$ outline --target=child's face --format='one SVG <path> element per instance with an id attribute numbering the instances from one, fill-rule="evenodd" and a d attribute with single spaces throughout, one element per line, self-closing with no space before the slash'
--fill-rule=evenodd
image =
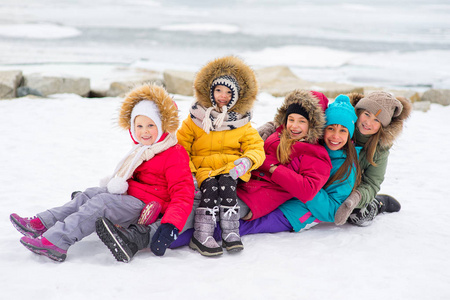
<path id="1" fill-rule="evenodd" d="M 213 95 L 218 107 L 221 108 L 224 106 L 229 105 L 227 104 L 231 101 L 232 93 L 231 89 L 223 85 L 218 85 L 214 88 L 214 92 Z"/>
<path id="2" fill-rule="evenodd" d="M 364 135 L 372 135 L 376 133 L 377 133 L 381 126 L 381 122 L 379 120 L 375 115 L 368 111 L 364 110 L 359 116 L 357 120 L 357 124 L 356 125 L 359 131 Z"/>
<path id="3" fill-rule="evenodd" d="M 146 116 L 141 115 L 137 115 L 135 119 L 134 124 L 134 129 L 135 135 L 139 143 L 143 145 L 151 145 L 155 142 L 158 135 L 158 129 L 156 125 L 152 119 Z"/>
<path id="4" fill-rule="evenodd" d="M 290 113 L 287 119 L 286 128 L 288 130 L 289 134 L 292 139 L 301 139 L 307 136 L 309 128 L 309 121 L 303 116 L 299 114 L 295 113 Z"/>
<path id="5" fill-rule="evenodd" d="M 331 151 L 332 150 L 338 150 L 345 146 L 348 140 L 349 134 L 348 129 L 344 126 L 337 124 L 333 124 L 327 126 L 324 131 L 324 136 L 323 138 L 325 143 Z"/>

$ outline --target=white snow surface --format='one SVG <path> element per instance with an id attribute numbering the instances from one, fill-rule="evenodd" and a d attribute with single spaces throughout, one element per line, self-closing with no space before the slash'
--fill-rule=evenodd
<path id="1" fill-rule="evenodd" d="M 9 215 L 15 212 L 22 216 L 29 216 L 69 201 L 71 192 L 97 185 L 99 180 L 113 171 L 117 163 L 131 146 L 129 135 L 117 126 L 117 114 L 122 98 L 87 99 L 72 95 L 54 95 L 46 99 L 26 98 L 0 101 L 1 170 L 0 175 L 1 196 L 0 241 L 1 248 L 0 265 L 1 299 L 260 299 L 450 299 L 449 284 L 450 280 L 449 233 L 448 223 L 450 212 L 447 208 L 449 187 L 448 172 L 450 165 L 445 154 L 450 147 L 450 140 L 444 135 L 450 114 L 450 107 L 433 104 L 428 112 L 414 111 L 406 124 L 404 132 L 391 151 L 386 177 L 380 192 L 393 195 L 403 203 L 400 213 L 384 214 L 376 218 L 372 225 L 364 228 L 347 225 L 337 227 L 330 223 L 323 223 L 305 232 L 249 235 L 242 238 L 246 250 L 236 254 L 225 254 L 218 258 L 206 258 L 186 247 L 167 251 L 164 257 L 156 257 L 148 250 L 140 251 L 129 264 L 117 262 L 95 233 L 72 246 L 64 263 L 57 263 L 29 251 L 19 243 L 20 235 L 9 222 Z M 283 99 L 260 93 L 255 109 L 254 127 L 272 119 L 276 108 Z M 174 95 L 180 110 L 181 121 L 186 117 L 192 98 Z"/>

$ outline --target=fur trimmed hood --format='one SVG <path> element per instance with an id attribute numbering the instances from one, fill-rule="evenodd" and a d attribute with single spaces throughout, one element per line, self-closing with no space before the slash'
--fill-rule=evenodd
<path id="1" fill-rule="evenodd" d="M 175 133 L 179 125 L 178 108 L 173 100 L 164 88 L 153 84 L 151 84 L 137 87 L 130 91 L 123 101 L 119 115 L 119 126 L 130 131 L 131 121 L 131 117 L 132 111 L 136 104 L 143 100 L 149 100 L 154 102 L 157 106 L 160 112 L 162 132 Z"/>
<path id="2" fill-rule="evenodd" d="M 325 123 L 325 117 L 323 108 L 317 97 L 313 95 L 310 91 L 302 90 L 294 90 L 287 95 L 283 103 L 277 110 L 277 112 L 274 118 L 274 122 L 277 127 L 285 124 L 286 111 L 290 105 L 295 103 L 299 104 L 307 111 L 309 118 L 309 126 L 308 135 L 306 139 L 308 143 L 315 144 L 319 138 L 321 138 L 323 134 L 323 130 Z"/>
<path id="3" fill-rule="evenodd" d="M 199 104 L 206 108 L 212 107 L 212 103 L 210 97 L 210 89 L 213 82 L 216 78 L 226 75 L 232 75 L 236 80 L 240 88 L 238 100 L 230 110 L 231 111 L 244 115 L 252 110 L 258 91 L 258 85 L 254 71 L 240 59 L 234 56 L 228 56 L 216 59 L 206 64 L 197 74 L 194 81 L 194 87 L 195 97 Z"/>
<path id="4" fill-rule="evenodd" d="M 393 117 L 389 125 L 383 128 L 383 133 L 380 139 L 379 145 L 384 148 L 390 148 L 399 135 L 402 133 L 404 121 L 410 117 L 412 109 L 412 105 L 410 101 L 406 98 L 401 96 L 396 96 L 395 98 L 400 101 L 403 107 L 402 111 L 399 116 Z M 352 93 L 347 95 L 350 99 L 351 104 L 354 106 L 365 96 L 362 94 L 356 93 Z"/>

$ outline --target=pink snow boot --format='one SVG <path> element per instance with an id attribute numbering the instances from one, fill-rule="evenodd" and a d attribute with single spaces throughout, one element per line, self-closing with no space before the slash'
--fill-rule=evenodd
<path id="1" fill-rule="evenodd" d="M 10 215 L 10 219 L 13 225 L 19 232 L 25 236 L 27 236 L 35 238 L 41 236 L 45 231 L 46 233 L 47 229 L 43 224 L 39 218 L 35 216 L 31 218 L 23 218 L 18 215 L 14 213 Z"/>
<path id="2" fill-rule="evenodd" d="M 35 253 L 41 255 L 45 256 L 55 261 L 62 262 L 66 259 L 67 254 L 67 250 L 62 249 L 56 246 L 49 241 L 43 237 L 34 238 L 23 236 L 20 241 L 26 248 Z"/>

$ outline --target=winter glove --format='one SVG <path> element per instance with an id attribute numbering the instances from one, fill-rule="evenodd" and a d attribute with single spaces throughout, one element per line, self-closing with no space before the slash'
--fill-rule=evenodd
<path id="1" fill-rule="evenodd" d="M 177 239 L 179 231 L 175 226 L 169 223 L 164 223 L 159 226 L 154 235 L 151 242 L 150 248 L 153 253 L 158 256 L 163 256 L 166 250 L 170 245 L 173 241 Z"/>
<path id="2" fill-rule="evenodd" d="M 264 141 L 272 134 L 276 131 L 276 127 L 278 127 L 273 123 L 275 122 L 267 122 L 267 123 L 259 127 L 257 130 L 259 134 Z"/>
<path id="3" fill-rule="evenodd" d="M 252 166 L 252 162 L 248 158 L 244 157 L 242 158 L 240 158 L 235 161 L 234 160 L 235 167 L 229 171 L 230 176 L 235 180 L 246 173 L 251 167 Z"/>
<path id="4" fill-rule="evenodd" d="M 345 224 L 348 218 L 354 209 L 359 203 L 361 199 L 361 195 L 359 191 L 358 190 L 354 190 L 342 204 L 338 209 L 335 215 L 335 224 L 337 225 L 341 225 Z"/>

